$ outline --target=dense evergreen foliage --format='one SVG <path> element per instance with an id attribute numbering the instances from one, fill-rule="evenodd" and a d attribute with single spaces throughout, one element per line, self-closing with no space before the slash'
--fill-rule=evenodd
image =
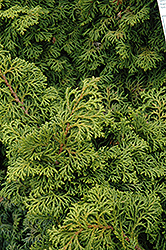
<path id="1" fill-rule="evenodd" d="M 19 0 L 0 0 L 0 196 L 0 249 L 5 250 L 61 250 L 108 250 L 151 249 L 164 250 L 166 246 L 166 184 L 166 86 L 166 46 L 157 4 L 157 0 L 91 0 L 60 0 Z"/>

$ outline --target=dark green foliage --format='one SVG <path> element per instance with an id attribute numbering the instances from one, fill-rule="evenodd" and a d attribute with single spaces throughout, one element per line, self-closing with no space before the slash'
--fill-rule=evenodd
<path id="1" fill-rule="evenodd" d="M 142 1 L 138 4 L 136 0 L 124 1 L 118 5 L 112 1 L 89 1 L 85 0 L 77 1 L 16 1 L 2 1 L 1 20 L 1 40 L 6 49 L 10 50 L 13 57 L 18 56 L 26 60 L 33 62 L 41 68 L 48 77 L 50 83 L 53 81 L 67 86 L 76 84 L 75 80 L 81 77 L 101 76 L 104 81 L 109 82 L 113 77 L 116 84 L 122 82 L 126 90 L 129 91 L 133 101 L 137 103 L 137 91 L 141 88 L 149 85 L 156 86 L 157 84 L 162 85 L 165 80 L 165 65 L 164 61 L 165 44 L 159 15 L 157 7 L 157 1 Z M 161 84 L 157 83 L 159 78 Z"/>
<path id="2" fill-rule="evenodd" d="M 13 203 L 6 199 L 2 199 L 0 203 L 0 249 L 4 249 L 8 250 L 15 249 L 21 249 L 23 239 L 26 235 L 24 232 L 22 222 L 23 224 L 23 217 L 24 219 L 26 213 L 21 210 L 21 209 L 16 207 Z"/>
<path id="3" fill-rule="evenodd" d="M 34 1 L 0 0 L 0 144 L 0 249 L 5 250 L 12 249 L 51 250 L 130 249 L 148 249 L 164 250 L 166 246 L 165 230 L 166 192 L 165 180 L 166 174 L 166 131 L 165 127 L 166 117 L 166 70 L 165 57 L 166 47 L 156 0 L 143 1 L 129 0 L 114 1 L 110 0 L 100 1 L 92 0 L 69 1 L 39 0 Z"/>

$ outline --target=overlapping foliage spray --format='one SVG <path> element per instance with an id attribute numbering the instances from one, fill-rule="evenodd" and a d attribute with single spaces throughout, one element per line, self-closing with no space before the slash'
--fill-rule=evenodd
<path id="1" fill-rule="evenodd" d="M 166 198 L 165 178 L 166 156 L 166 90 L 164 86 L 166 81 L 165 58 L 166 47 L 156 1 L 117 0 L 95 1 L 85 0 L 75 1 L 34 1 L 0 0 L 0 114 L 1 165 L 0 176 L 1 185 L 0 200 L 0 249 L 80 250 L 151 249 L 163 250 L 166 246 L 165 218 Z"/>

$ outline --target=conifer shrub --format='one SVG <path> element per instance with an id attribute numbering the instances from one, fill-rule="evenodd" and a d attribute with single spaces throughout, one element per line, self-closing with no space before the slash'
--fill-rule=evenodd
<path id="1" fill-rule="evenodd" d="M 166 189 L 165 185 L 166 167 L 166 97 L 165 42 L 156 1 L 117 0 L 95 1 L 86 0 L 62 1 L 33 1 L 1 0 L 0 5 L 0 142 L 0 249 L 62 250 L 90 250 L 151 249 L 164 250 L 166 246 L 165 229 Z"/>

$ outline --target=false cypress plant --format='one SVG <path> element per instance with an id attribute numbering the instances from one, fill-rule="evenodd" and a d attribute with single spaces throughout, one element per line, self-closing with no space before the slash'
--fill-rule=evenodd
<path id="1" fill-rule="evenodd" d="M 2 249 L 87 249 L 165 249 L 165 207 L 166 198 L 165 182 L 166 150 L 165 133 L 166 103 L 164 83 L 166 78 L 165 63 L 165 43 L 156 1 L 117 0 L 97 1 L 84 0 L 76 1 L 32 1 L 2 0 L 0 14 L 0 34 L 1 40 L 0 57 L 1 61 L 0 70 L 0 141 L 6 150 L 7 164 L 7 174 L 1 192 L 1 241 Z"/>

